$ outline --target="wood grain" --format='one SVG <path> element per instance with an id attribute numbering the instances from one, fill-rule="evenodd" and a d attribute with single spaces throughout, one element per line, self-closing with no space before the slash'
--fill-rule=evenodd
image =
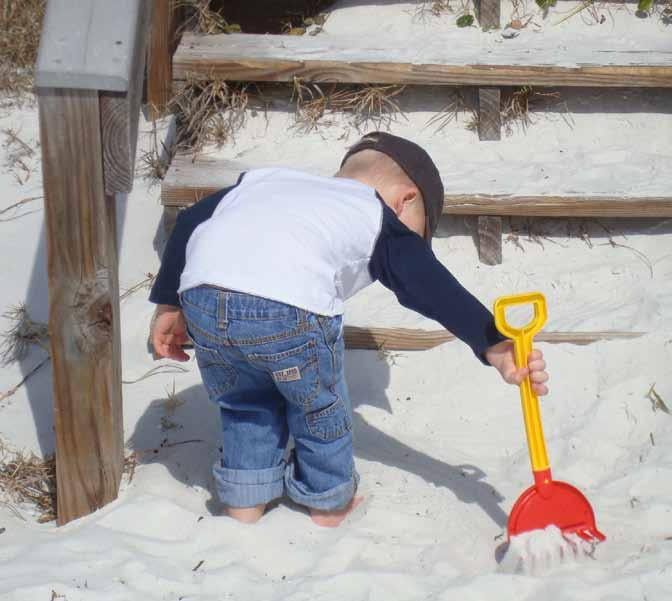
<path id="1" fill-rule="evenodd" d="M 461 194 L 457 195 L 446 195 L 443 214 L 462 215 L 534 216 L 546 217 L 672 217 L 672 196 L 641 197 L 608 195 L 603 196 L 585 195 L 498 195 L 476 194 Z"/>
<path id="2" fill-rule="evenodd" d="M 364 349 L 398 351 L 427 350 L 456 339 L 454 335 L 445 330 L 430 331 L 417 329 L 361 327 L 345 326 L 344 335 L 346 347 L 350 349 Z M 553 343 L 565 343 L 583 345 L 605 340 L 634 339 L 645 334 L 641 332 L 599 331 L 597 332 L 541 332 L 535 336 L 535 341 Z"/>
<path id="3" fill-rule="evenodd" d="M 429 350 L 447 342 L 454 341 L 458 338 L 447 330 L 437 330 L 433 331 L 417 329 L 344 326 L 344 339 L 346 348 L 353 350 L 404 351 L 414 351 Z M 566 344 L 585 345 L 600 341 L 611 340 L 626 340 L 638 338 L 644 336 L 645 332 L 601 331 L 594 332 L 542 332 L 535 336 L 535 341 L 556 344 Z M 161 358 L 154 354 L 150 338 L 148 338 L 147 349 L 156 361 Z M 191 348 L 188 343 L 184 348 Z"/>
<path id="4" fill-rule="evenodd" d="M 148 64 L 147 97 L 150 119 L 157 119 L 165 114 L 167 106 L 172 94 L 173 66 L 173 55 L 177 46 L 176 35 L 180 13 L 175 0 L 154 0 L 148 55 Z"/>
<path id="5" fill-rule="evenodd" d="M 479 108 L 478 121 L 478 132 L 480 141 L 499 141 L 501 138 L 501 116 L 500 107 L 501 97 L 500 88 L 496 87 L 478 87 Z"/>
<path id="6" fill-rule="evenodd" d="M 379 46 L 366 47 L 360 39 L 299 36 L 237 34 L 199 36 L 186 33 L 174 56 L 173 65 L 174 79 L 185 79 L 189 76 L 210 79 L 214 77 L 230 80 L 249 81 L 291 81 L 295 78 L 317 82 L 506 86 L 521 85 L 553 86 L 672 87 L 672 52 L 654 40 L 648 40 L 649 46 L 635 51 L 628 47 L 617 49 L 599 47 L 600 40 L 591 38 L 579 47 L 569 47 L 555 39 L 550 47 L 533 37 L 533 43 L 484 46 L 477 44 L 457 48 L 447 42 L 428 44 L 426 40 L 409 40 L 405 49 Z M 416 51 L 429 47 L 423 54 Z"/>
<path id="7" fill-rule="evenodd" d="M 44 18 L 36 67 L 35 82 L 37 87 L 49 87 L 91 89 L 124 92 L 130 87 L 136 43 L 136 23 L 141 13 L 152 5 L 149 0 L 87 0 L 83 1 L 63 0 L 49 0 Z"/>
<path id="8" fill-rule="evenodd" d="M 142 96 L 144 75 L 152 2 L 143 2 L 137 17 L 128 91 L 122 92 L 101 92 L 100 99 L 103 148 L 105 192 L 111 195 L 118 192 L 131 192 L 133 184 L 139 118 Z"/>
<path id="9" fill-rule="evenodd" d="M 478 216 L 478 246 L 479 258 L 481 262 L 487 265 L 497 265 L 502 263 L 502 221 L 501 217 L 489 216 Z"/>
<path id="10" fill-rule="evenodd" d="M 38 93 L 48 260 L 48 278 L 50 306 L 49 322 L 51 353 L 53 362 L 57 473 L 58 524 L 62 524 L 91 512 L 116 498 L 123 465 L 123 435 L 121 395 L 121 380 L 115 210 L 113 199 L 104 194 L 102 144 L 100 126 L 99 95 L 97 91 L 39 88 Z"/>
<path id="11" fill-rule="evenodd" d="M 542 217 L 672 217 L 672 193 L 667 196 L 650 196 L 574 194 L 566 195 L 501 194 L 472 193 L 446 194 L 443 213 L 457 215 L 533 216 Z M 191 157 L 180 154 L 175 157 L 166 178 L 162 184 L 161 201 L 165 206 L 186 207 L 206 196 L 235 183 L 240 173 L 249 169 L 254 165 L 240 161 L 209 159 L 193 161 Z M 271 166 L 266 164 L 254 166 Z"/>
<path id="12" fill-rule="evenodd" d="M 653 197 L 538 196 L 488 195 L 470 194 L 452 195 L 445 195 L 443 214 L 456 215 L 488 215 L 511 216 L 565 217 L 672 217 L 672 197 Z M 163 184 L 161 201 L 165 206 L 188 207 L 202 198 L 223 188 L 217 185 L 193 187 L 186 182 L 182 185 Z"/>

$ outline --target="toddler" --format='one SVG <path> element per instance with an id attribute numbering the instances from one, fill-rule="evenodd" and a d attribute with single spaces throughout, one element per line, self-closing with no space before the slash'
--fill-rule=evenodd
<path id="1" fill-rule="evenodd" d="M 221 411 L 222 453 L 213 470 L 217 491 L 228 515 L 242 522 L 257 522 L 270 502 L 285 494 L 308 509 L 314 522 L 323 526 L 337 526 L 362 499 L 356 496 L 359 478 L 352 456 L 352 411 L 343 368 L 343 301 L 376 280 L 393 291 L 401 304 L 441 323 L 470 347 L 479 360 L 496 368 L 507 383 L 518 384 L 529 374 L 536 394 L 547 394 L 545 364 L 540 350 L 532 353 L 527 367 L 516 369 L 512 344 L 497 332 L 491 313 L 452 276 L 433 254 L 430 244 L 442 211 L 444 193 L 439 173 L 428 154 L 414 142 L 383 132 L 371 132 L 348 150 L 335 177 L 322 177 L 287 168 L 254 169 L 240 175 L 236 184 L 212 195 L 181 212 L 165 249 L 161 267 L 149 298 L 158 305 L 151 338 L 157 355 L 187 361 L 182 345 L 190 339 L 207 393 Z M 290 434 L 295 444 L 290 456 L 286 452 Z"/>

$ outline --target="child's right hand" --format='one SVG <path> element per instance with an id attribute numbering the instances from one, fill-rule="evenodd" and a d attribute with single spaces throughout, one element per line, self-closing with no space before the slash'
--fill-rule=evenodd
<path id="1" fill-rule="evenodd" d="M 186 323 L 180 308 L 170 305 L 158 305 L 155 314 L 151 336 L 152 343 L 156 354 L 161 357 L 170 358 L 179 361 L 185 361 L 189 360 L 189 355 L 182 350 L 182 345 L 188 342 Z"/>
<path id="2" fill-rule="evenodd" d="M 542 351 L 538 349 L 534 349 L 528 358 L 528 367 L 518 368 L 515 362 L 514 345 L 509 339 L 491 347 L 486 351 L 485 356 L 489 363 L 498 370 L 505 382 L 518 386 L 529 375 L 533 391 L 539 396 L 548 395 L 548 388 L 545 384 L 549 379 Z"/>

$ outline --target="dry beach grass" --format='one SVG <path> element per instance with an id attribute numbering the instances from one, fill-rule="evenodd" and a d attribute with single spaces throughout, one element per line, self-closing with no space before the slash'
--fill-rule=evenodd
<path id="1" fill-rule="evenodd" d="M 37 54 L 39 43 L 41 24 L 47 0 L 0 0 L 0 93 L 16 101 L 23 98 L 25 94 L 31 90 L 33 81 L 33 68 Z"/>

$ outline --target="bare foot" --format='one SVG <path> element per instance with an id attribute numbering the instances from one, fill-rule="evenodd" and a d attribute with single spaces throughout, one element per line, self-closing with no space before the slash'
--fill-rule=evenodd
<path id="1" fill-rule="evenodd" d="M 351 512 L 363 502 L 364 496 L 354 497 L 347 506 L 341 509 L 329 511 L 309 508 L 311 518 L 315 524 L 323 527 L 334 528 L 339 526 L 350 512 Z"/>
<path id="2" fill-rule="evenodd" d="M 259 520 L 264 514 L 266 506 L 265 504 L 261 504 L 251 507 L 237 508 L 239 507 L 226 507 L 224 511 L 230 517 L 242 523 L 249 524 L 253 524 L 259 521 Z"/>

